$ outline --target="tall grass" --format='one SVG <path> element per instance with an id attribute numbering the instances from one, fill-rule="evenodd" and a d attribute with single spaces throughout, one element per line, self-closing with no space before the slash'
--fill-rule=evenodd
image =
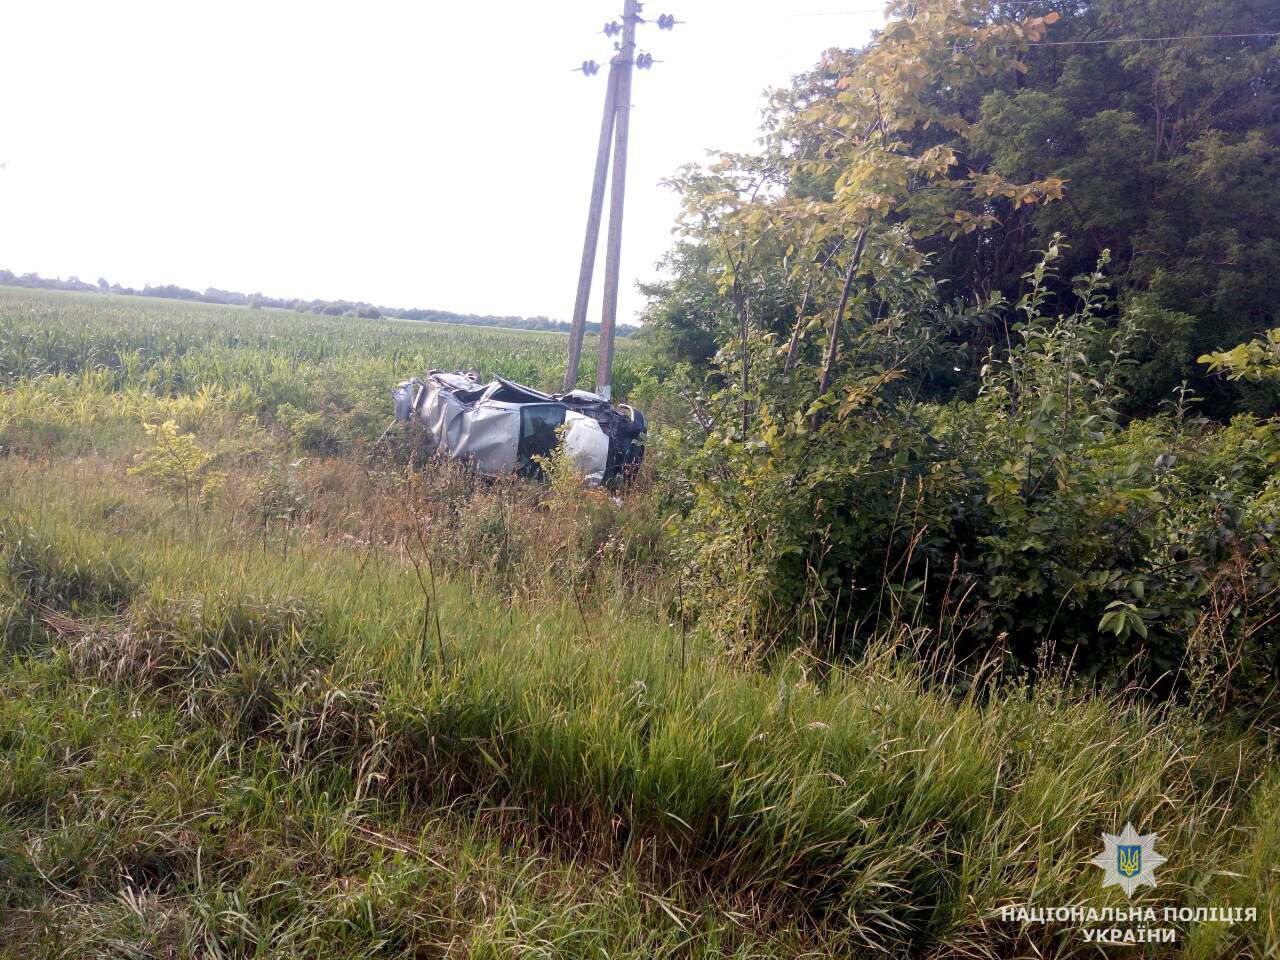
<path id="1" fill-rule="evenodd" d="M 1201 905 L 1206 896 L 1234 896 L 1263 908 L 1265 922 L 1255 929 L 1187 930 L 1192 955 L 1274 948 L 1274 881 L 1264 863 L 1276 829 L 1264 752 L 1251 738 L 1207 729 L 1185 714 L 1076 693 L 1062 684 L 1003 689 L 978 682 L 959 700 L 894 650 L 842 670 L 796 659 L 765 673 L 737 669 L 668 625 L 604 607 L 584 617 L 571 601 L 511 605 L 446 576 L 426 593 L 405 558 L 370 555 L 340 544 L 317 544 L 284 560 L 211 532 L 174 540 L 111 494 L 53 493 L 19 480 L 4 494 L 6 577 L 21 606 L 39 605 L 59 664 L 80 681 L 151 699 L 235 752 L 264 749 L 289 793 L 321 776 L 348 802 L 370 802 L 410 820 L 424 810 L 449 810 L 488 837 L 535 846 L 561 862 L 600 862 L 681 894 L 672 912 L 720 902 L 760 936 L 781 928 L 834 952 L 984 956 L 1086 952 L 1072 929 L 1005 925 L 997 917 L 1004 904 L 1123 904 L 1121 893 L 1101 891 L 1092 857 L 1102 832 L 1128 820 L 1159 832 L 1168 863 L 1146 903 Z M 83 518 L 109 517 L 95 530 Z"/>
<path id="2" fill-rule="evenodd" d="M 0 913 L 0 957 L 308 957 L 475 956 L 658 957 L 795 955 L 803 945 L 798 932 L 781 930 L 753 937 L 721 912 L 685 910 L 680 889 L 647 884 L 633 867 L 564 862 L 528 843 L 497 838 L 447 810 L 413 812 L 353 795 L 349 778 L 330 768 L 284 777 L 280 749 L 271 743 L 230 746 L 209 726 L 197 725 L 143 693 L 76 682 L 61 662 L 30 662 L 0 670 Z"/>

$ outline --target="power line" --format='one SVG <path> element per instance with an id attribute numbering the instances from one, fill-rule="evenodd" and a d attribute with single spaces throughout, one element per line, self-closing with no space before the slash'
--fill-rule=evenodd
<path id="1" fill-rule="evenodd" d="M 1280 32 L 1263 32 L 1257 33 L 1193 35 L 1172 36 L 1107 38 L 1088 40 L 1039 41 L 1029 43 L 1030 46 L 1052 46 L 1097 45 L 1120 43 L 1169 42 L 1188 40 L 1257 39 L 1280 37 Z M 792 14 L 793 17 L 810 17 L 843 16 L 883 13 L 884 9 L 857 9 L 811 12 Z M 1041 3 L 1045 0 L 1002 0 L 1005 6 Z"/>
<path id="2" fill-rule="evenodd" d="M 804 12 L 791 14 L 792 17 L 815 17 L 869 14 L 885 14 L 884 6 L 876 8 L 852 9 L 824 11 Z M 1002 6 L 1022 6 L 1046 2 L 1046 0 L 1000 0 Z"/>
<path id="3" fill-rule="evenodd" d="M 869 8 L 858 10 L 847 10 L 825 11 L 793 13 L 791 16 L 797 18 L 839 16 L 860 15 L 867 14 L 884 14 L 884 8 L 873 9 Z"/>
<path id="4" fill-rule="evenodd" d="M 1087 40 L 1042 41 L 1029 43 L 1030 46 L 1067 45 L 1093 45 L 1119 43 L 1163 42 L 1187 40 L 1246 39 L 1280 37 L 1280 32 L 1263 33 L 1202 35 L 1151 37 L 1114 38 Z"/>

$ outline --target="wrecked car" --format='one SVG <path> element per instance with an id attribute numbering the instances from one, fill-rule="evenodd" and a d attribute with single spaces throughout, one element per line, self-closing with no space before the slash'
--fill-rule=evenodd
<path id="1" fill-rule="evenodd" d="M 482 384 L 475 373 L 431 370 L 424 379 L 415 378 L 399 384 L 393 392 L 396 422 L 420 422 L 429 444 L 442 455 L 470 463 L 478 472 L 491 477 L 510 475 L 540 476 L 542 472 L 537 458 L 551 454 L 561 445 L 589 485 L 611 484 L 629 474 L 643 458 L 646 424 L 642 413 L 625 404 L 613 404 L 596 394 L 577 389 L 563 394 L 548 394 L 499 377 Z"/>

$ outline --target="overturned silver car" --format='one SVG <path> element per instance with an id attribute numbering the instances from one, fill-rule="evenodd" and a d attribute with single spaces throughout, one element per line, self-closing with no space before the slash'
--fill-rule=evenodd
<path id="1" fill-rule="evenodd" d="M 393 392 L 396 421 L 405 423 L 416 421 L 423 425 L 429 444 L 445 456 L 471 463 L 478 472 L 493 477 L 515 474 L 538 477 L 542 470 L 536 458 L 549 455 L 561 444 L 588 484 L 612 484 L 635 468 L 643 457 L 646 424 L 642 413 L 625 404 L 614 405 L 596 394 L 576 389 L 564 394 L 547 394 L 499 377 L 482 384 L 474 373 L 431 370 L 424 379 L 415 378 L 399 384 Z"/>

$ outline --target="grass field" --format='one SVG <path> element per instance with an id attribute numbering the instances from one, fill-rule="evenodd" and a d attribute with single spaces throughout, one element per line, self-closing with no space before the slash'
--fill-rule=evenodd
<path id="1" fill-rule="evenodd" d="M 1125 906 L 1088 861 L 1124 820 L 1158 831 L 1166 863 L 1143 905 L 1256 907 L 1256 924 L 1179 924 L 1179 949 L 1188 957 L 1275 956 L 1280 949 L 1280 781 L 1261 733 L 1212 728 L 1180 711 L 1090 695 L 1049 679 L 1032 690 L 974 677 L 943 687 L 912 658 L 913 628 L 880 639 L 864 662 L 840 669 L 798 655 L 765 669 L 727 660 L 688 622 L 661 515 L 642 488 L 615 499 L 563 485 L 481 484 L 454 469 L 369 455 L 368 442 L 386 425 L 389 386 L 430 366 L 470 366 L 552 386 L 560 365 L 561 337 L 390 322 L 338 320 L 117 298 L 0 291 L 0 957 L 984 957 L 1100 955 L 1071 925 L 1022 925 L 999 918 L 1001 906 Z M 194 500 L 131 469 L 150 442 L 142 423 L 173 419 L 208 457 Z M 639 347 L 625 347 L 628 386 L 643 374 Z M 1122 956 L 1163 955 L 1167 948 L 1115 948 Z"/>
<path id="2" fill-rule="evenodd" d="M 399 381 L 432 368 L 476 370 L 558 390 L 564 373 L 564 335 L 398 320 L 359 320 L 144 298 L 0 288 L 0 385 L 0 431 L 26 448 L 85 449 L 145 420 L 173 419 L 190 430 L 220 417 L 275 423 L 281 417 L 324 416 L 314 429 L 329 436 L 330 453 L 376 437 L 389 419 L 389 390 Z M 639 355 L 625 340 L 619 343 L 615 375 L 616 391 L 624 397 L 643 373 Z M 594 376 L 594 340 L 588 339 L 583 352 L 582 382 L 589 384 Z"/>

